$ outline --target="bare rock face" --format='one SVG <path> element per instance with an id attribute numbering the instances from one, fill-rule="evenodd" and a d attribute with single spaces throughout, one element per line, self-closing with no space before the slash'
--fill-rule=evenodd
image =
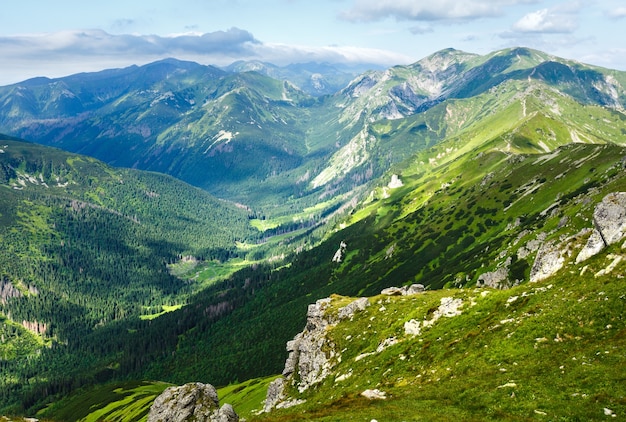
<path id="1" fill-rule="evenodd" d="M 549 277 L 563 267 L 565 260 L 563 246 L 552 241 L 548 241 L 542 245 L 538 252 L 530 272 L 530 282 L 535 282 L 543 280 Z"/>
<path id="2" fill-rule="evenodd" d="M 533 282 L 542 280 L 552 275 L 565 265 L 566 258 L 571 255 L 571 249 L 574 243 L 572 239 L 587 232 L 591 232 L 585 245 L 576 257 L 575 262 L 580 263 L 602 251 L 606 247 L 622 240 L 626 237 L 626 192 L 616 192 L 606 195 L 603 199 L 594 209 L 593 218 L 594 229 L 586 229 L 575 236 L 559 241 L 553 240 L 544 242 L 538 251 L 530 273 L 530 281 Z"/>
<path id="3" fill-rule="evenodd" d="M 503 289 L 509 286 L 508 285 L 509 271 L 507 267 L 502 267 L 492 272 L 487 272 L 480 275 L 477 281 L 477 287 L 487 287 L 497 289 Z"/>
<path id="4" fill-rule="evenodd" d="M 339 309 L 336 316 L 331 312 L 327 312 L 332 299 L 326 298 L 308 306 L 306 328 L 287 343 L 287 350 L 289 354 L 282 374 L 284 378 L 280 378 L 272 382 L 269 387 L 263 411 L 268 412 L 275 408 L 282 408 L 299 404 L 303 401 L 289 399 L 285 393 L 285 387 L 289 383 L 302 392 L 314 385 L 319 383 L 331 374 L 332 369 L 340 357 L 333 344 L 326 335 L 328 328 L 333 326 L 342 320 L 351 318 L 358 312 L 365 310 L 370 304 L 368 298 L 360 298 Z"/>
<path id="5" fill-rule="evenodd" d="M 263 411 L 265 412 L 269 412 L 285 399 L 284 388 L 285 379 L 281 377 L 273 381 L 269 384 Z"/>
<path id="6" fill-rule="evenodd" d="M 217 392 L 211 384 L 191 383 L 182 386 L 168 388 L 160 395 L 156 399 L 151 407 L 147 421 L 150 422 L 185 422 L 189 421 L 204 422 L 236 422 L 240 419 L 230 404 L 224 404 L 220 409 Z"/>
<path id="7" fill-rule="evenodd" d="M 598 253 L 605 247 L 621 241 L 626 235 L 626 192 L 616 192 L 607 195 L 603 199 L 596 207 L 593 215 L 594 229 L 586 244 L 580 252 L 576 259 L 577 263 L 581 262 Z"/>

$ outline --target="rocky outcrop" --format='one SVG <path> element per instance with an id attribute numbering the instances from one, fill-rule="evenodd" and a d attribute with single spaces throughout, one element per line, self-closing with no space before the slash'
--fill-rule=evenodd
<path id="1" fill-rule="evenodd" d="M 339 248 L 338 249 L 335 253 L 332 259 L 332 262 L 341 263 L 344 256 L 345 256 L 347 245 L 344 241 L 342 241 Z"/>
<path id="2" fill-rule="evenodd" d="M 381 295 L 394 296 L 403 296 L 412 295 L 424 292 L 425 288 L 422 284 L 412 284 L 411 286 L 393 287 L 386 288 L 381 291 Z"/>
<path id="3" fill-rule="evenodd" d="M 626 237 L 626 192 L 616 192 L 606 195 L 603 199 L 595 208 L 593 214 L 593 229 L 588 228 L 569 238 L 552 239 L 543 243 L 538 251 L 530 273 L 530 282 L 536 282 L 547 278 L 562 268 L 572 255 L 572 250 L 578 243 L 577 239 L 591 232 L 584 247 L 579 251 L 574 262 L 579 263 L 599 253 L 608 246 L 621 241 Z"/>
<path id="4" fill-rule="evenodd" d="M 511 285 L 508 282 L 509 272 L 508 267 L 501 267 L 494 271 L 481 274 L 478 278 L 477 283 L 477 287 L 488 287 L 490 288 L 501 289 L 507 288 Z"/>
<path id="5" fill-rule="evenodd" d="M 596 207 L 593 214 L 593 218 L 594 228 L 586 244 L 575 259 L 577 263 L 581 262 L 597 254 L 606 247 L 622 240 L 626 235 L 626 192 L 615 192 L 604 197 L 602 201 Z"/>
<path id="6" fill-rule="evenodd" d="M 239 422 L 239 418 L 230 404 L 225 404 L 220 408 L 217 392 L 213 386 L 209 384 L 195 383 L 190 383 L 182 386 L 172 387 L 167 388 L 163 393 L 156 398 L 150 409 L 147 422 L 184 422 L 188 421 L 205 422 Z"/>
<path id="7" fill-rule="evenodd" d="M 328 311 L 331 299 L 325 297 L 308 306 L 306 326 L 304 330 L 287 343 L 287 350 L 289 354 L 282 375 L 284 376 L 272 382 L 269 387 L 264 406 L 264 411 L 268 412 L 274 408 L 283 408 L 302 403 L 298 400 L 289 400 L 285 393 L 285 387 L 289 383 L 302 392 L 314 385 L 319 383 L 331 374 L 331 370 L 340 358 L 335 350 L 334 344 L 326 337 L 327 329 L 335 325 L 340 321 L 352 318 L 356 313 L 364 310 L 371 304 L 367 298 L 360 298 L 339 309 L 336 314 Z"/>
<path id="8" fill-rule="evenodd" d="M 22 293 L 15 287 L 7 277 L 3 277 L 0 280 L 0 304 L 6 304 L 9 299 L 14 298 L 21 297 Z"/>
<path id="9" fill-rule="evenodd" d="M 565 260 L 562 247 L 551 240 L 542 245 L 538 252 L 530 272 L 530 282 L 535 282 L 543 280 L 551 276 L 563 267 Z"/>

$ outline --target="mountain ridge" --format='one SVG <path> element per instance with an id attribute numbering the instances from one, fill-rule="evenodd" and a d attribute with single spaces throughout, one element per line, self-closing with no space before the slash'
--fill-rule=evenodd
<path id="1" fill-rule="evenodd" d="M 266 211 L 270 209 L 262 198 L 280 193 L 281 200 L 301 209 L 314 204 L 320 188 L 349 191 L 380 175 L 392 164 L 409 156 L 403 153 L 387 164 L 375 157 L 368 162 L 380 162 L 378 166 L 363 165 L 374 152 L 367 131 L 377 121 L 404 119 L 423 114 L 440 103 L 456 99 L 471 99 L 512 80 L 525 84 L 538 82 L 567 93 L 583 104 L 597 104 L 621 110 L 626 102 L 624 72 L 612 72 L 556 58 L 534 50 L 518 48 L 504 50 L 481 56 L 454 50 L 442 50 L 413 64 L 363 73 L 334 94 L 315 98 L 298 89 L 295 84 L 249 73 L 232 73 L 188 62 L 167 60 L 110 72 L 132 75 L 144 85 L 129 85 L 127 93 L 119 86 L 106 94 L 75 80 L 106 77 L 107 72 L 57 79 L 48 83 L 45 94 L 35 94 L 19 84 L 0 89 L 0 109 L 5 117 L 0 123 L 0 130 L 37 141 L 93 156 L 115 165 L 164 172 L 203 188 L 216 195 Z M 324 168 L 324 163 L 342 147 L 346 150 L 335 161 L 349 164 L 340 169 Z M 32 102 L 38 99 L 48 98 L 43 109 Z M 88 102 L 111 98 L 98 107 Z M 347 178 L 357 179 L 348 186 L 341 182 Z M 245 179 L 255 180 L 254 186 L 246 186 Z M 127 81 L 130 76 L 119 76 L 120 81 Z M 304 184 L 303 179 L 316 182 Z"/>

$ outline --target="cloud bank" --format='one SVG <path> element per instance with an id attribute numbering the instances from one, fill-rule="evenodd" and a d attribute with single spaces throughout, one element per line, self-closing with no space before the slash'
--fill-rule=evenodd
<path id="1" fill-rule="evenodd" d="M 0 75 L 0 86 L 39 76 L 58 77 L 80 72 L 100 70 L 113 67 L 123 67 L 133 64 L 143 64 L 160 59 L 170 57 L 216 65 L 226 65 L 238 60 L 261 60 L 271 62 L 277 65 L 310 61 L 344 63 L 367 63 L 385 66 L 408 62 L 408 58 L 400 54 L 376 49 L 337 46 L 319 47 L 264 43 L 258 40 L 248 31 L 236 27 L 228 30 L 199 34 L 191 33 L 166 36 L 126 34 L 112 34 L 100 29 L 67 31 L 41 34 L 30 34 L 0 37 L 0 62 L 11 65 L 5 67 Z"/>

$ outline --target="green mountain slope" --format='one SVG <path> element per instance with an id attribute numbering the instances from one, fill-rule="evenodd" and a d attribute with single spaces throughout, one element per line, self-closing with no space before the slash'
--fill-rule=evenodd
<path id="1" fill-rule="evenodd" d="M 124 351 L 118 358 L 124 373 L 132 373 L 132 364 L 121 356 L 131 356 L 135 350 L 149 350 L 143 356 L 146 366 L 134 375 L 180 383 L 198 380 L 218 385 L 281 371 L 286 356 L 283 345 L 304 327 L 307 304 L 335 293 L 356 296 L 377 295 L 383 288 L 418 282 L 430 289 L 459 286 L 471 287 L 492 279 L 491 273 L 504 273 L 497 286 L 526 285 L 542 245 L 549 245 L 564 238 L 575 239 L 570 247 L 574 251 L 567 261 L 573 261 L 588 236 L 593 208 L 607 193 L 626 189 L 622 158 L 625 152 L 621 147 L 580 144 L 559 149 L 556 153 L 523 155 L 509 159 L 500 151 L 481 157 L 481 162 L 454 185 L 441 189 L 442 175 L 449 175 L 449 169 L 440 168 L 439 180 L 428 173 L 416 179 L 414 184 L 392 190 L 389 197 L 379 199 L 365 212 L 368 216 L 333 235 L 317 248 L 297 255 L 288 268 L 277 270 L 261 266 L 235 275 L 226 285 L 208 289 L 185 309 L 162 316 L 149 325 L 132 327 L 139 333 L 115 344 Z M 346 244 L 340 263 L 332 261 L 342 241 Z M 569 274 L 566 266 L 555 276 Z"/>
<path id="2" fill-rule="evenodd" d="M 305 402 L 285 410 L 277 410 L 248 420 L 417 420 L 444 421 L 453 418 L 469 421 L 494 420 L 602 420 L 622 417 L 626 409 L 624 398 L 624 357 L 623 282 L 615 276 L 626 270 L 623 263 L 614 268 L 610 275 L 593 276 L 613 260 L 604 255 L 582 265 L 541 282 L 525 284 L 508 290 L 472 289 L 439 290 L 411 296 L 370 296 L 367 308 L 328 328 L 320 343 L 329 361 L 326 376 L 303 392 L 288 383 L 286 399 L 297 399 Z M 356 299 L 335 296 L 325 310 L 328 320 L 335 319 L 339 309 Z M 620 254 L 624 251 L 617 248 L 611 252 Z M 372 398 L 363 396 L 369 389 Z"/>
<path id="3" fill-rule="evenodd" d="M 170 274 L 167 267 L 188 255 L 207 261 L 225 261 L 240 254 L 234 243 L 254 239 L 256 230 L 250 227 L 246 211 L 212 197 L 205 192 L 164 175 L 112 168 L 91 158 L 2 137 L 0 141 L 0 259 L 2 271 L 0 281 L 0 305 L 2 340 L 0 356 L 3 369 L 1 378 L 3 401 L 11 397 L 16 388 L 21 389 L 32 365 L 43 365 L 58 376 L 68 370 L 58 366 L 46 355 L 68 350 L 75 354 L 74 368 L 81 368 L 87 348 L 100 347 L 93 343 L 87 346 L 83 340 L 103 326 L 160 312 L 164 306 L 182 306 L 192 294 L 204 288 L 206 283 L 184 281 Z"/>
<path id="4" fill-rule="evenodd" d="M 370 296 L 368 308 L 324 331 L 328 339 L 316 352 L 326 354 L 333 366 L 326 377 L 300 394 L 296 388 L 287 390 L 288 397 L 307 401 L 299 406 L 259 416 L 260 420 L 353 420 L 390 417 L 408 421 L 418 415 L 428 420 L 446 420 L 452 415 L 465 420 L 525 420 L 545 414 L 554 418 L 570 415 L 583 419 L 601 419 L 604 407 L 620 415 L 624 410 L 621 367 L 623 263 L 620 242 L 585 262 L 575 262 L 593 227 L 592 213 L 607 193 L 626 190 L 623 158 L 626 152 L 622 147 L 580 144 L 562 147 L 550 153 L 508 156 L 498 151 L 483 155 L 473 168 L 449 186 L 441 188 L 442 175 L 451 175 L 449 164 L 416 178 L 414 184 L 396 188 L 361 211 L 368 214 L 309 252 L 303 252 L 286 268 L 278 270 L 260 267 L 234 276 L 226 290 L 207 290 L 193 305 L 155 320 L 142 338 L 151 338 L 157 332 L 173 341 L 159 351 L 176 349 L 175 355 L 154 357 L 144 378 L 184 383 L 195 379 L 220 385 L 234 379 L 245 379 L 265 373 L 281 373 L 286 356 L 283 345 L 305 326 L 306 306 L 324 297 L 332 297 L 327 316 L 355 300 L 334 295 Z M 564 265 L 544 280 L 528 283 L 538 260 L 552 246 L 563 254 Z M 419 282 L 426 286 L 427 293 L 415 296 L 391 297 L 378 295 L 383 288 Z M 435 320 L 442 298 L 460 299 L 459 316 L 454 312 Z M 405 333 L 405 321 L 432 321 L 416 336 Z M 370 401 L 360 395 L 368 388 L 384 391 L 387 399 Z M 233 308 L 211 318 L 212 323 L 200 322 L 209 306 L 217 312 L 219 306 Z M 132 343 L 125 354 L 142 347 L 140 341 Z M 493 282 L 492 286 L 511 289 L 475 288 Z M 261 409 L 259 400 L 245 407 Z M 332 261 L 339 249 L 341 262 Z M 180 330 L 167 335 L 168 327 Z"/>
<path id="5" fill-rule="evenodd" d="M 9 228 L 21 223 L 35 240 L 27 244 L 6 236 L 7 244 L 16 244 L 24 259 L 18 263 L 42 280 L 14 282 L 5 291 L 8 306 L 27 301 L 29 288 L 48 281 L 24 261 L 33 255 L 48 268 L 66 272 L 71 283 L 54 291 L 68 305 L 60 314 L 87 315 L 80 342 L 64 344 L 52 338 L 33 335 L 13 344 L 6 372 L 4 400 L 31 414 L 79 386 L 122 380 L 199 381 L 222 385 L 281 373 L 286 358 L 285 343 L 303 329 L 308 305 L 331 295 L 375 297 L 383 288 L 421 283 L 429 290 L 456 289 L 430 293 L 411 302 L 389 302 L 403 319 L 429 316 L 443 294 L 483 303 L 476 285 L 513 290 L 488 293 L 479 315 L 469 312 L 471 322 L 491 323 L 487 310 L 492 304 L 494 318 L 514 318 L 498 306 L 514 295 L 531 294 L 542 278 L 562 286 L 576 274 L 595 288 L 605 253 L 589 261 L 587 271 L 576 258 L 587 243 L 593 243 L 593 210 L 608 193 L 626 191 L 623 74 L 573 63 L 527 49 L 511 49 L 480 57 L 448 49 L 415 64 L 363 75 L 335 95 L 312 99 L 286 83 L 252 73 L 211 78 L 214 96 L 202 106 L 175 113 L 181 95 L 175 90 L 149 107 L 137 100 L 137 114 L 128 107 L 122 130 L 136 120 L 172 115 L 177 124 L 164 124 L 127 157 L 140 166 L 157 163 L 171 173 L 199 178 L 193 182 L 256 206 L 254 225 L 265 233 L 252 233 L 246 224 L 217 247 L 206 234 L 226 223 L 208 224 L 212 220 L 190 198 L 183 223 L 175 229 L 181 213 L 167 204 L 180 200 L 174 196 L 155 212 L 144 203 L 160 189 L 143 187 L 154 174 L 119 171 L 98 164 L 86 181 L 58 164 L 37 166 L 47 170 L 7 172 L 10 195 L 26 195 L 27 203 L 7 196 L 1 217 Z M 268 252 L 281 256 L 248 266 L 222 282 L 209 285 L 197 283 L 181 261 L 176 268 L 188 281 L 177 280 L 162 268 L 186 255 L 207 258 L 235 256 L 234 241 L 274 236 L 274 243 L 250 253 L 260 260 Z M 122 297 L 123 312 L 114 306 L 99 316 L 99 306 L 86 307 L 89 285 L 82 277 L 97 277 L 114 267 L 117 253 L 123 266 L 151 276 L 131 294 L 106 291 L 104 297 Z M 496 419 L 501 414 L 525 418 L 529 410 L 558 414 L 555 408 L 530 409 L 526 390 L 519 408 L 496 406 L 501 388 L 486 398 L 484 407 L 468 408 L 481 388 L 491 388 L 481 377 L 472 391 L 465 377 L 451 391 L 469 390 L 465 400 L 445 396 L 452 414 L 472 420 L 484 412 Z M 306 409 L 330 420 L 347 417 L 335 407 L 354 408 L 356 416 L 366 417 L 356 384 L 334 403 L 327 389 L 308 393 Z M 467 375 L 471 359 L 487 359 L 464 342 L 468 356 L 455 356 L 451 348 L 424 357 L 432 365 L 462 361 Z M 82 187 L 76 205 L 62 206 L 67 197 L 50 197 L 50 188 L 74 180 Z M 409 385 L 399 382 L 388 387 L 400 402 L 380 401 L 380 419 L 385 405 L 401 406 L 416 398 Z M 382 341 L 368 327 L 361 343 L 350 351 L 355 357 Z M 398 328 L 386 315 L 369 315 L 385 321 L 372 330 L 388 333 Z M 68 237 L 86 236 L 77 253 L 65 254 Z M 408 350 L 392 357 L 418 353 L 419 339 L 406 339 Z M 619 396 L 611 395 L 597 403 L 620 410 Z M 407 369 L 387 361 L 384 365 L 406 379 Z M 467 320 L 454 332 L 473 340 Z M 17 324 L 6 324 L 6 332 L 17 338 L 23 333 Z M 613 305 L 601 321 L 620 322 Z M 42 319 L 28 318 L 31 332 L 41 331 Z M 581 419 L 596 411 L 587 405 L 576 408 Z M 245 220 L 248 212 L 228 207 L 225 211 Z M 596 347 L 603 336 L 591 331 L 589 347 Z M 80 304 L 68 301 L 73 289 L 83 294 Z M 308 234 L 324 224 L 322 242 Z M 389 380 L 361 371 L 385 388 Z M 223 179 L 199 180 L 213 170 Z M 137 316 L 171 311 L 149 320 Z M 293 419 L 295 412 L 266 416 Z M 54 226 L 47 222 L 56 215 L 64 216 Z M 41 358 L 32 359 L 31 350 L 41 350 Z M 341 365 L 338 375 L 347 374 L 350 367 Z M 116 107 L 111 102 L 109 118 L 114 119 Z M 551 314 L 541 323 L 550 324 L 557 314 Z M 618 244 L 608 251 L 622 256 Z M 485 344 L 503 339 L 486 336 Z M 597 311 L 577 308 L 578 315 Z M 109 139 L 126 139 L 121 131 Z M 264 162 L 257 166 L 246 154 Z M 93 230 L 102 224 L 112 231 Z M 316 403 L 328 405 L 327 415 Z M 17 290 L 24 296 L 8 299 Z M 176 229 L 189 227 L 182 237 Z M 13 323 L 21 319 L 5 313 Z M 17 357 L 31 356 L 27 363 Z"/>
<path id="6" fill-rule="evenodd" d="M 79 75 L 53 80 L 38 79 L 0 88 L 0 130 L 39 142 L 90 155 L 117 166 L 133 167 L 167 173 L 230 200 L 246 204 L 268 217 L 282 216 L 313 206 L 321 197 L 351 192 L 383 174 L 392 165 L 411 156 L 416 151 L 455 133 L 460 128 L 447 125 L 447 119 L 438 119 L 438 127 L 424 121 L 427 131 L 416 127 L 408 139 L 395 137 L 396 144 L 381 143 L 369 133 L 375 122 L 395 122 L 419 117 L 445 103 L 467 101 L 467 109 L 457 110 L 456 123 L 473 121 L 477 110 L 472 104 L 475 98 L 488 96 L 495 100 L 481 103 L 483 116 L 500 111 L 491 109 L 503 105 L 496 99 L 503 90 L 525 92 L 537 85 L 563 94 L 582 105 L 597 105 L 620 111 L 625 105 L 625 73 L 587 66 L 526 48 L 500 50 L 484 57 L 453 50 L 440 51 L 411 65 L 363 73 L 335 94 L 316 98 L 304 93 L 289 81 L 273 79 L 255 72 L 229 74 L 211 67 L 171 60 L 121 70 Z M 274 75 L 266 64 L 258 70 Z M 289 73 L 276 76 L 289 79 Z M 294 80 L 302 73 L 294 71 Z"/>

